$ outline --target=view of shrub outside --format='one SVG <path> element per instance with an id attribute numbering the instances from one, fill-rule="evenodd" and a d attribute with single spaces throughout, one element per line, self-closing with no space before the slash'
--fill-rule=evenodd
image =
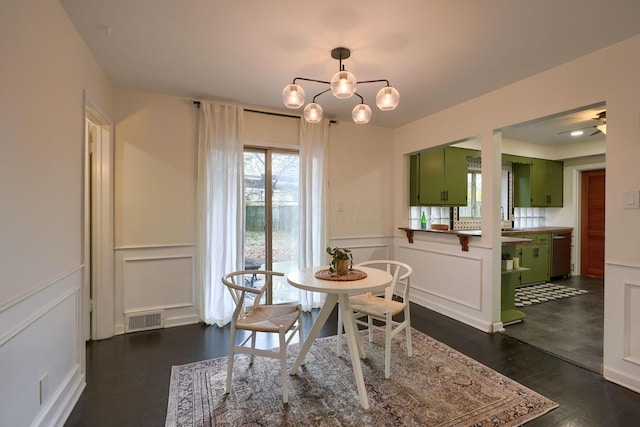
<path id="1" fill-rule="evenodd" d="M 245 269 L 252 270 L 264 269 L 282 272 L 286 274 L 297 268 L 298 230 L 299 166 L 299 158 L 297 153 L 274 152 L 269 150 L 252 151 L 244 153 L 244 185 L 245 219 L 244 254 Z M 287 284 L 286 277 L 274 279 L 272 290 L 273 303 L 299 300 L 298 290 Z M 252 286 L 264 286 L 264 277 L 257 276 L 250 279 Z M 267 257 L 267 227 L 271 227 L 271 256 Z M 266 211 L 271 205 L 271 223 L 267 224 Z M 270 188 L 265 184 L 271 182 Z"/>

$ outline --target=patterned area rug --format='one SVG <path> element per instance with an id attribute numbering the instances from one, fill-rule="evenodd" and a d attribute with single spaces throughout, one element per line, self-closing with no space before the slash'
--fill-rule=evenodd
<path id="1" fill-rule="evenodd" d="M 236 355 L 232 392 L 225 396 L 226 357 L 172 367 L 166 426 L 451 426 L 518 426 L 558 407 L 556 403 L 498 373 L 418 331 L 412 329 L 413 357 L 406 356 L 405 340 L 398 338 L 393 341 L 391 379 L 384 379 L 384 336 L 376 333 L 373 344 L 363 339 L 368 358 L 361 362 L 371 409 L 365 411 L 360 405 L 346 342 L 341 357 L 336 356 L 336 336 L 316 340 L 297 374 L 289 377 L 290 391 L 289 404 L 282 404 L 278 360 L 256 357 L 253 367 L 248 368 L 248 356 Z M 291 346 L 289 354 L 289 367 L 298 353 L 298 346 Z"/>
<path id="2" fill-rule="evenodd" d="M 515 288 L 515 306 L 520 308 L 551 301 L 590 293 L 589 291 L 550 283 L 540 284 Z"/>

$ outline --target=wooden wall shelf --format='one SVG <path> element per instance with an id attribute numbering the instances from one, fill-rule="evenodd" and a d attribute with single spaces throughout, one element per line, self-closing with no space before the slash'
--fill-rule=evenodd
<path id="1" fill-rule="evenodd" d="M 412 244 L 414 240 L 414 232 L 419 232 L 436 233 L 443 234 L 454 235 L 458 236 L 462 251 L 469 251 L 469 237 L 474 236 L 480 236 L 479 231 L 478 233 L 465 231 L 451 230 L 424 229 L 416 229 L 404 227 L 398 228 L 405 231 L 408 242 Z"/>

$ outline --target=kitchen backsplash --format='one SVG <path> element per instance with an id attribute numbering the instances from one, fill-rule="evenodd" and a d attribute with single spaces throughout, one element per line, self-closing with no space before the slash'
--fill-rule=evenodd
<path id="1" fill-rule="evenodd" d="M 520 228 L 541 227 L 545 226 L 545 208 L 514 208 L 514 221 L 513 228 Z"/>
<path id="2" fill-rule="evenodd" d="M 501 226 L 504 228 L 521 228 L 542 227 L 546 225 L 545 220 L 546 208 L 514 208 L 513 220 L 513 224 L 508 221 L 503 221 Z M 452 209 L 448 207 L 411 207 L 410 211 L 411 219 L 411 228 L 420 229 L 420 219 L 424 211 L 430 227 L 431 224 L 450 224 L 450 213 Z M 465 230 L 474 229 L 479 229 L 481 225 L 480 219 L 474 219 L 472 220 L 459 220 L 455 221 L 455 229 Z"/>

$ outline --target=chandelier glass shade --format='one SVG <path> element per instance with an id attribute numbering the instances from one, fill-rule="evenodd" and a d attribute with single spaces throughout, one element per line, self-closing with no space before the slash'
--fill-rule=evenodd
<path id="1" fill-rule="evenodd" d="M 303 109 L 303 114 L 306 121 L 310 123 L 318 123 L 322 119 L 323 115 L 323 109 L 319 104 L 315 103 L 310 103 Z"/>
<path id="2" fill-rule="evenodd" d="M 347 99 L 353 96 L 356 90 L 357 81 L 354 75 L 347 71 L 338 71 L 332 78 L 330 83 L 332 92 L 335 97 L 341 99 Z"/>
<path id="3" fill-rule="evenodd" d="M 282 93 L 283 103 L 289 108 L 295 109 L 300 107 L 304 104 L 305 100 L 305 93 L 302 87 L 296 84 L 290 84 L 285 87 Z"/>
<path id="4" fill-rule="evenodd" d="M 372 111 L 370 107 L 363 103 L 357 105 L 352 111 L 352 117 L 354 122 L 358 124 L 366 124 L 371 120 Z"/>
<path id="5" fill-rule="evenodd" d="M 331 50 L 331 56 L 339 61 L 339 71 L 333 75 L 330 81 L 326 81 L 299 77 L 294 78 L 293 82 L 285 87 L 282 93 L 283 102 L 288 108 L 295 109 L 302 107 L 305 102 L 305 90 L 296 82 L 299 80 L 325 84 L 329 87 L 315 95 L 310 103 L 303 110 L 304 117 L 307 122 L 316 123 L 322 119 L 324 113 L 322 108 L 316 101 L 317 97 L 329 91 L 338 99 L 348 99 L 355 95 L 360 98 L 360 103 L 352 109 L 352 118 L 356 124 L 365 124 L 370 121 L 372 114 L 371 108 L 365 103 L 363 97 L 356 92 L 357 84 L 386 83 L 386 86 L 379 90 L 376 97 L 376 106 L 383 111 L 392 111 L 398 106 L 400 97 L 399 92 L 394 87 L 390 86 L 389 81 L 385 79 L 362 81 L 358 81 L 354 75 L 345 69 L 342 60 L 350 57 L 350 49 L 339 47 Z"/>
<path id="6" fill-rule="evenodd" d="M 376 97 L 376 104 L 379 109 L 383 111 L 388 111 L 392 110 L 396 108 L 399 102 L 399 94 L 397 90 L 391 86 L 387 86 L 379 90 Z"/>

